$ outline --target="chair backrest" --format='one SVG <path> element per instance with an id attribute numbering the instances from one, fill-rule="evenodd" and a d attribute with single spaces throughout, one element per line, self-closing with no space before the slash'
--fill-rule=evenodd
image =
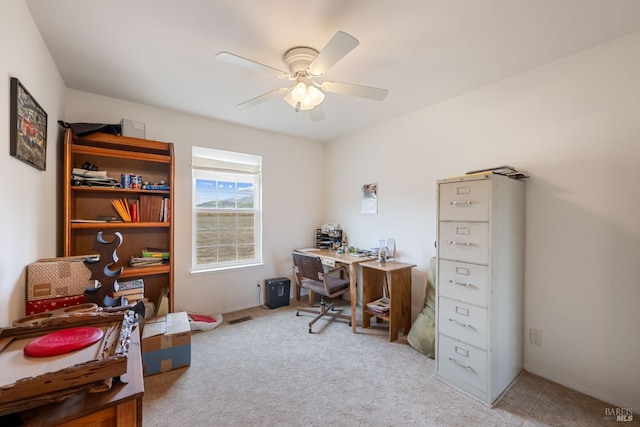
<path id="1" fill-rule="evenodd" d="M 292 252 L 294 266 L 297 267 L 299 278 L 305 278 L 317 281 L 322 281 L 322 278 L 318 275 L 323 273 L 323 265 L 320 258 L 317 256 L 304 254 L 296 252 Z"/>

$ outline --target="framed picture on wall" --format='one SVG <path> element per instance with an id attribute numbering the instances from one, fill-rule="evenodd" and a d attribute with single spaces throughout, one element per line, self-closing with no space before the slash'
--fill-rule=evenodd
<path id="1" fill-rule="evenodd" d="M 10 155 L 42 171 L 46 170 L 47 121 L 47 114 L 16 77 L 11 77 L 10 104 Z"/>
<path id="2" fill-rule="evenodd" d="M 377 214 L 378 200 L 378 183 L 370 183 L 362 186 L 361 189 L 361 214 Z"/>

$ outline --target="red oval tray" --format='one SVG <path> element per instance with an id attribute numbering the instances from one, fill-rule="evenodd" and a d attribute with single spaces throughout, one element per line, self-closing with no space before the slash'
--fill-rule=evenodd
<path id="1" fill-rule="evenodd" d="M 44 335 L 33 340 L 24 347 L 24 356 L 37 357 L 46 357 L 64 354 L 84 348 L 98 341 L 103 337 L 104 333 L 102 329 L 97 327 L 75 327 L 61 330 Z"/>

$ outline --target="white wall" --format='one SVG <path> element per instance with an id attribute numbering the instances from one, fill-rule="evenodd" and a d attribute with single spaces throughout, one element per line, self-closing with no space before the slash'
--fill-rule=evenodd
<path id="1" fill-rule="evenodd" d="M 257 281 L 275 277 L 291 277 L 291 248 L 312 246 L 316 227 L 322 223 L 322 205 L 323 183 L 322 179 L 324 167 L 324 148 L 322 144 L 161 109 L 100 96 L 74 90 L 68 90 L 66 116 L 68 122 L 117 123 L 123 118 L 143 122 L 146 126 L 146 138 L 174 143 L 175 159 L 175 241 L 174 251 L 175 273 L 175 309 L 207 314 L 224 313 L 258 305 Z M 191 275 L 191 147 L 195 145 L 258 155 L 263 156 L 263 240 L 264 266 L 213 273 Z"/>
<path id="2" fill-rule="evenodd" d="M 26 265 L 40 258 L 56 256 L 56 238 L 60 216 L 57 201 L 59 197 L 58 152 L 61 134 L 56 123 L 63 109 L 65 87 L 26 5 L 22 0 L 5 0 L 0 3 L 0 119 L 0 133 L 3 147 L 0 151 L 0 167 L 2 179 L 0 193 L 3 204 L 0 214 L 0 293 L 0 327 L 5 326 L 25 313 L 25 291 Z M 40 171 L 14 158 L 9 155 L 9 115 L 10 77 L 17 77 L 48 115 L 46 170 Z"/>
<path id="3" fill-rule="evenodd" d="M 510 164 L 532 173 L 527 183 L 527 212 L 525 333 L 532 327 L 543 331 L 542 347 L 525 343 L 525 369 L 620 406 L 640 411 L 640 371 L 635 363 L 640 352 L 637 265 L 640 255 L 640 223 L 637 219 L 640 148 L 640 80 L 640 32 L 378 126 L 323 147 L 315 143 L 75 91 L 67 92 L 24 3 L 20 0 L 0 1 L 0 71 L 5 73 L 5 84 L 0 86 L 0 99 L 9 100 L 9 76 L 17 76 L 49 114 L 47 171 L 39 171 L 5 154 L 0 159 L 5 181 L 1 195 L 12 205 L 1 210 L 2 238 L 0 260 L 0 327 L 24 314 L 24 266 L 38 258 L 54 256 L 60 219 L 56 205 L 60 198 L 57 156 L 61 139 L 56 120 L 115 123 L 123 117 L 147 123 L 147 137 L 176 143 L 176 308 L 206 313 L 225 312 L 256 305 L 255 281 L 270 277 L 290 275 L 290 248 L 312 244 L 314 227 L 326 221 L 340 221 L 354 246 L 369 247 L 375 234 L 396 237 L 399 259 L 418 264 L 414 272 L 413 309 L 414 318 L 422 304 L 428 259 L 435 254 L 435 180 L 482 167 Z M 192 144 L 264 155 L 264 218 L 265 266 L 230 272 L 190 276 L 189 255 L 191 234 L 189 162 Z M 379 215 L 360 215 L 360 185 L 371 182 L 379 182 Z M 0 131 L 9 145 L 8 102 L 0 103 Z M 331 158 L 331 171 L 322 183 L 324 157 Z M 326 189 L 326 209 L 321 202 Z"/>
<path id="4" fill-rule="evenodd" d="M 325 152 L 337 174 L 326 174 L 327 187 L 333 191 L 328 200 L 327 218 L 339 220 L 355 246 L 368 246 L 376 233 L 396 237 L 401 260 L 418 264 L 413 277 L 413 316 L 417 315 L 423 301 L 428 259 L 435 254 L 435 180 L 481 168 L 508 164 L 532 174 L 527 181 L 527 198 L 525 312 L 525 369 L 616 405 L 640 410 L 640 370 L 637 365 L 640 348 L 640 325 L 638 265 L 640 261 L 640 189 L 640 32 L 533 70 L 331 143 Z M 359 214 L 359 187 L 367 182 L 379 183 L 379 215 Z M 528 343 L 529 327 L 542 330 L 542 347 Z"/>

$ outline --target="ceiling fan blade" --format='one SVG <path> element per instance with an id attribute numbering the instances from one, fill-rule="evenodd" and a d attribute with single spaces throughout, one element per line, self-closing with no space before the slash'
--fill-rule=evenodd
<path id="1" fill-rule="evenodd" d="M 266 93 L 254 98 L 237 105 L 237 107 L 242 108 L 246 108 L 253 107 L 279 96 L 285 93 L 289 90 L 287 87 L 282 87 Z"/>
<path id="2" fill-rule="evenodd" d="M 379 88 L 358 85 L 346 83 L 326 81 L 322 83 L 322 89 L 327 92 L 332 93 L 347 95 L 371 99 L 380 101 L 384 100 L 388 93 L 388 90 Z"/>
<path id="3" fill-rule="evenodd" d="M 288 74 L 281 70 L 256 62 L 231 53 L 224 51 L 218 53 L 215 55 L 217 59 L 225 62 L 239 66 L 257 71 L 264 72 L 274 75 L 279 78 L 287 78 Z"/>
<path id="4" fill-rule="evenodd" d="M 352 36 L 342 31 L 338 31 L 322 50 L 309 66 L 309 71 L 312 75 L 317 76 L 323 75 L 325 73 L 359 44 L 358 40 Z"/>
<path id="5" fill-rule="evenodd" d="M 308 110 L 309 115 L 312 121 L 320 121 L 324 119 L 325 117 L 324 113 L 321 107 L 321 105 L 317 105 L 317 106 L 310 110 Z"/>

